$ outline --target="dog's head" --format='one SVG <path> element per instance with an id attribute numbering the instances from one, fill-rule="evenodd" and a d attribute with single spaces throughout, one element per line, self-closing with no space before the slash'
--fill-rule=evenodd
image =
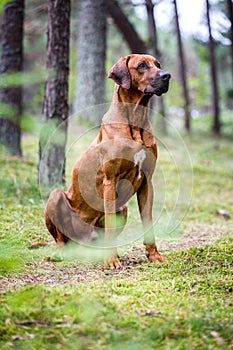
<path id="1" fill-rule="evenodd" d="M 134 54 L 121 58 L 110 70 L 108 74 L 109 78 L 113 79 L 114 82 L 122 87 L 127 90 L 138 90 L 145 94 L 150 95 L 156 94 L 154 95 L 160 96 L 168 91 L 169 87 L 169 81 L 171 77 L 170 73 L 161 69 L 160 64 L 153 56 L 137 54 Z"/>

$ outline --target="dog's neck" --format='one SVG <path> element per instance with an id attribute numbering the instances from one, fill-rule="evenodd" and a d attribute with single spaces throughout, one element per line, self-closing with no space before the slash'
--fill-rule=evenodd
<path id="1" fill-rule="evenodd" d="M 113 100 L 116 96 L 114 95 L 117 94 L 117 100 L 120 104 L 124 106 L 125 112 L 125 116 L 127 116 L 128 123 L 133 127 L 135 127 L 138 129 L 142 129 L 147 122 L 148 118 L 148 104 L 151 97 L 150 95 L 146 95 L 144 94 L 140 91 L 136 89 L 132 90 L 132 89 L 128 90 L 124 89 L 120 86 L 116 86 L 114 91 Z"/>
<path id="2" fill-rule="evenodd" d="M 132 91 L 125 92 L 128 90 L 121 91 L 121 86 L 120 88 L 117 84 L 114 91 L 112 103 L 108 111 L 103 118 L 99 138 L 98 140 L 101 141 L 107 134 L 107 138 L 113 138 L 117 135 L 127 138 L 131 138 L 135 141 L 145 145 L 147 147 L 152 147 L 156 148 L 156 144 L 148 117 L 147 108 L 149 100 L 151 96 L 148 96 L 139 91 L 135 91 L 132 95 Z"/>
<path id="3" fill-rule="evenodd" d="M 115 87 L 113 97 L 113 102 L 120 102 L 124 104 L 133 104 L 137 106 L 141 105 L 139 106 L 147 107 L 152 95 L 146 95 L 142 92 L 140 90 L 131 88 L 128 90 L 127 90 L 116 84 L 115 83 Z"/>

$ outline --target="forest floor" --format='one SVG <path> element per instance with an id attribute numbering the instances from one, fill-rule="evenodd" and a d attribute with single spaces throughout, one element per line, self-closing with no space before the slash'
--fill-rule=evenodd
<path id="1" fill-rule="evenodd" d="M 69 248 L 63 252 L 63 258 L 56 254 L 56 248 L 49 249 L 43 248 L 43 252 L 42 257 L 39 253 L 39 260 L 28 263 L 28 268 L 24 268 L 23 272 L 11 275 L 2 276 L 1 279 L 0 291 L 15 288 L 17 289 L 22 287 L 39 283 L 51 286 L 57 286 L 63 284 L 68 284 L 82 281 L 89 282 L 93 280 L 103 280 L 103 275 L 109 275 L 124 274 L 124 269 L 133 271 L 138 268 L 138 265 L 147 263 L 147 259 L 145 255 L 145 249 L 141 240 L 134 245 L 127 248 L 120 259 L 123 264 L 123 270 L 112 271 L 104 268 L 102 262 L 91 261 L 90 255 L 85 262 L 75 259 L 75 247 L 72 247 L 71 255 Z M 200 247 L 208 245 L 212 245 L 217 241 L 223 238 L 229 237 L 229 228 L 213 225 L 206 227 L 206 225 L 198 225 L 194 228 L 192 227 L 191 232 L 186 231 L 181 237 L 172 241 L 159 242 L 159 250 L 162 255 L 167 254 L 172 251 L 182 251 L 194 247 Z M 70 262 L 71 256 L 74 261 Z M 38 258 L 37 253 L 33 254 Z M 79 255 L 79 250 L 76 254 Z"/>
<path id="2" fill-rule="evenodd" d="M 43 224 L 43 203 L 37 183 L 37 140 L 35 136 L 25 136 L 23 140 L 24 158 L 20 159 L 1 155 L 0 160 L 1 186 L 0 209 L 1 220 L 0 237 L 0 300 L 1 304 L 0 323 L 0 348 L 5 349 L 107 349 L 145 350 L 157 349 L 233 349 L 232 259 L 233 247 L 233 198 L 232 194 L 233 176 L 233 140 L 214 137 L 205 133 L 194 133 L 190 136 L 176 137 L 169 135 L 159 137 L 159 161 L 154 181 L 157 203 L 153 212 L 158 220 L 154 223 L 158 248 L 168 261 L 163 264 L 147 263 L 140 233 L 141 227 L 136 203 L 133 199 L 129 205 L 129 222 L 126 228 L 126 241 L 122 233 L 119 255 L 123 265 L 123 270 L 114 271 L 104 268 L 100 253 L 93 250 L 70 245 L 63 252 L 63 259 L 56 258 L 56 247 L 48 247 L 29 251 L 30 244 L 40 240 L 50 241 L 50 237 Z M 78 143 L 69 150 L 67 162 L 67 184 L 69 181 L 74 161 L 91 140 L 94 130 L 79 139 Z"/>

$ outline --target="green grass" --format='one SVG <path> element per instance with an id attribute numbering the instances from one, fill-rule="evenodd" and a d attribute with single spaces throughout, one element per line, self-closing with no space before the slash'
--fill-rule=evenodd
<path id="1" fill-rule="evenodd" d="M 95 348 L 104 349 L 218 349 L 228 349 L 232 340 L 233 327 L 232 322 L 232 280 L 230 274 L 231 270 L 232 256 L 231 240 L 224 239 L 219 243 L 212 247 L 192 248 L 184 252 L 169 255 L 169 262 L 155 267 L 145 262 L 132 271 L 99 276 L 99 281 L 85 282 L 51 288 L 43 285 L 34 285 L 18 290 L 9 291 L 2 296 L 2 310 L 0 318 L 2 325 L 0 331 L 2 338 L 2 348 L 11 348 L 12 344 L 17 344 L 17 348 L 48 349 L 52 347 L 56 349 L 91 349 Z M 217 338 L 211 334 L 218 334 Z"/>
<path id="2" fill-rule="evenodd" d="M 1 225 L 0 230 L 0 272 L 1 276 L 0 349 L 68 349 L 87 350 L 98 349 L 102 350 L 201 349 L 233 349 L 232 256 L 233 250 L 232 237 L 233 199 L 232 195 L 233 147 L 229 139 L 215 139 L 207 134 L 194 134 L 190 137 L 183 136 L 192 160 L 193 182 L 184 183 L 186 174 L 191 175 L 188 162 L 181 162 L 178 167 L 172 159 L 173 149 L 182 158 L 187 156 L 183 147 L 172 135 L 160 137 L 170 151 L 160 146 L 159 166 L 160 170 L 154 179 L 156 190 L 158 206 L 161 210 L 159 222 L 155 224 L 158 245 L 168 261 L 163 264 L 154 264 L 146 262 L 141 240 L 122 247 L 120 253 L 124 267 L 122 271 L 112 271 L 104 269 L 100 256 L 92 249 L 86 250 L 82 247 L 69 247 L 64 251 L 64 261 L 49 261 L 48 256 L 55 252 L 55 247 L 45 248 L 34 251 L 27 249 L 30 244 L 39 240 L 51 240 L 43 224 L 43 204 L 37 184 L 37 140 L 35 136 L 24 137 L 23 146 L 25 158 L 20 159 L 0 155 L 0 179 L 1 183 L 0 206 Z M 136 201 L 130 203 L 129 225 L 125 234 L 131 237 L 141 229 Z M 69 182 L 71 170 L 75 159 L 89 143 L 90 134 L 85 138 L 81 138 L 77 145 L 70 150 L 67 165 L 67 177 Z M 176 204 L 178 188 L 182 192 L 188 185 L 192 186 L 192 199 L 191 204 L 180 202 L 176 209 Z M 179 225 L 170 233 L 167 227 L 174 209 Z M 228 211 L 231 217 L 228 221 L 216 214 L 220 208 Z"/>

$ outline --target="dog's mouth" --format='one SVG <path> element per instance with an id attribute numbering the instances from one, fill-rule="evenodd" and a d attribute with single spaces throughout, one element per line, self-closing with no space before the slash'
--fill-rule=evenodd
<path id="1" fill-rule="evenodd" d="M 168 83 L 164 86 L 163 86 L 157 90 L 155 90 L 154 94 L 158 96 L 160 96 L 165 93 L 169 90 L 169 83 Z"/>
<path id="2" fill-rule="evenodd" d="M 151 96 L 153 95 L 160 96 L 165 93 L 169 90 L 169 83 L 164 84 L 161 86 L 154 88 L 153 86 L 152 89 L 145 89 L 144 92 L 145 95 Z"/>

